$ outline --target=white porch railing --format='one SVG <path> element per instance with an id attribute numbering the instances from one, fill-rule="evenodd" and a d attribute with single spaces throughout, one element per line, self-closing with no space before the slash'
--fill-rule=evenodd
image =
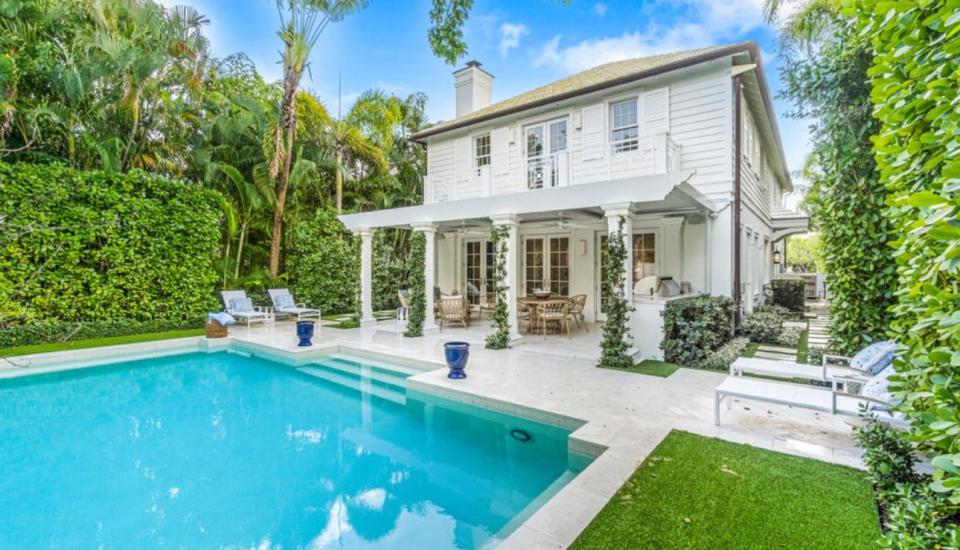
<path id="1" fill-rule="evenodd" d="M 569 157 L 566 151 L 527 159 L 526 180 L 526 189 L 552 188 L 566 186 L 569 180 L 568 175 Z"/>

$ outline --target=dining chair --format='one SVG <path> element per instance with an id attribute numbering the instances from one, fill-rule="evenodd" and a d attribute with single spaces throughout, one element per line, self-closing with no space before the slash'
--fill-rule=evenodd
<path id="1" fill-rule="evenodd" d="M 589 329 L 585 320 L 584 311 L 585 305 L 587 298 L 586 294 L 571 296 L 569 311 L 570 315 L 574 320 L 578 329 L 581 328 L 581 321 L 582 323 L 582 327 L 589 333 Z"/>
<path id="2" fill-rule="evenodd" d="M 545 335 L 548 323 L 556 322 L 558 325 L 558 331 L 563 328 L 570 338 L 570 329 L 568 320 L 570 303 L 566 300 L 548 300 L 539 305 L 539 311 L 538 316 L 540 324 Z"/>

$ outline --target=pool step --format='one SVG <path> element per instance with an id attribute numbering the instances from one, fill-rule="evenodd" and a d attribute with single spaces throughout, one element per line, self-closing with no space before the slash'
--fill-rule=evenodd
<path id="1" fill-rule="evenodd" d="M 330 356 L 331 358 L 345 362 L 364 365 L 386 371 L 403 374 L 405 377 L 419 374 L 426 371 L 417 369 L 412 367 L 397 365 L 368 358 L 341 353 L 335 353 Z"/>
<path id="2" fill-rule="evenodd" d="M 379 367 L 363 363 L 348 361 L 338 358 L 331 358 L 313 362 L 313 365 L 317 365 L 351 374 L 358 377 L 364 377 L 379 381 L 389 385 L 405 388 L 405 380 L 408 375 L 392 371 Z"/>
<path id="3" fill-rule="evenodd" d="M 306 366 L 297 368 L 298 371 L 335 384 L 400 404 L 406 404 L 406 392 L 402 377 L 392 376 L 372 369 L 331 360 L 320 362 Z"/>

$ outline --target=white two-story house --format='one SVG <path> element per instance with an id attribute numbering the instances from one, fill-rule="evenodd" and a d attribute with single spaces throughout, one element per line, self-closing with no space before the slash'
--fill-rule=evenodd
<path id="1" fill-rule="evenodd" d="M 602 247 L 623 218 L 628 257 L 625 267 L 632 281 L 627 293 L 637 306 L 632 332 L 642 355 L 657 357 L 658 316 L 664 300 L 649 295 L 649 289 L 633 286 L 647 276 L 670 277 L 689 292 L 732 296 L 748 310 L 763 299 L 762 287 L 773 275 L 773 248 L 784 236 L 806 230 L 808 219 L 783 208 L 783 195 L 793 190 L 757 45 L 749 42 L 608 63 L 496 103 L 491 103 L 493 79 L 476 61 L 455 72 L 456 117 L 428 128 L 413 137 L 427 148 L 427 171 L 422 205 L 341 216 L 343 223 L 363 238 L 361 275 L 363 320 L 371 320 L 371 230 L 382 227 L 408 227 L 427 235 L 426 287 L 478 297 L 467 289 L 492 290 L 493 250 L 489 239 L 492 224 L 509 227 L 507 267 L 509 309 L 515 314 L 517 298 L 541 288 L 563 295 L 587 294 L 587 319 L 601 321 Z M 428 311 L 432 310 L 433 293 L 428 292 Z M 653 315 L 644 307 L 655 303 Z"/>

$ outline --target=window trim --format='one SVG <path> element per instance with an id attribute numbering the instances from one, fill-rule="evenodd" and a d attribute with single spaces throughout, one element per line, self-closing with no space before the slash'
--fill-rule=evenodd
<path id="1" fill-rule="evenodd" d="M 617 153 L 630 152 L 639 150 L 640 130 L 640 96 L 631 96 L 610 101 L 608 105 L 608 116 L 609 132 L 608 136 L 612 153 Z M 633 124 L 622 126 L 616 126 L 614 110 L 618 105 L 632 102 L 634 106 L 635 119 Z M 618 140 L 614 139 L 615 132 L 632 129 L 630 128 L 636 128 L 636 137 Z M 621 144 L 629 144 L 624 146 Z"/>
<path id="2" fill-rule="evenodd" d="M 477 135 L 472 137 L 473 167 L 479 172 L 482 166 L 492 166 L 492 142 L 491 133 L 486 133 Z M 486 139 L 486 155 L 480 155 L 480 140 Z M 486 159 L 486 162 L 482 164 L 480 162 L 481 159 Z"/>

